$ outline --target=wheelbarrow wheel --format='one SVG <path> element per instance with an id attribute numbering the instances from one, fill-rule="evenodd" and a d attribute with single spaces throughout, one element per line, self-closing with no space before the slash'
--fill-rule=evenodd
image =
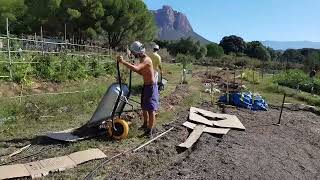
<path id="1" fill-rule="evenodd" d="M 110 127 L 109 125 L 108 132 L 109 136 L 117 140 L 126 139 L 128 137 L 129 129 L 128 123 L 124 120 L 120 119 L 116 119 L 114 122 L 114 125 L 115 129 L 112 128 L 112 124 Z"/>

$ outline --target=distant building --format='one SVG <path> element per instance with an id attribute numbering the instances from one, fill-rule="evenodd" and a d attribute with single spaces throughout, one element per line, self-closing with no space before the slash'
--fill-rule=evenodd
<path id="1" fill-rule="evenodd" d="M 3 43 L 1 39 L 0 41 L 0 49 L 4 48 L 3 47 Z"/>

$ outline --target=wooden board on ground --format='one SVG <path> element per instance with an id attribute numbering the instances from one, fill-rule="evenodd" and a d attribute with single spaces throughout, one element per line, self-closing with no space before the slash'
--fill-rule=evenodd
<path id="1" fill-rule="evenodd" d="M 188 148 L 192 147 L 192 146 L 199 138 L 203 132 L 206 127 L 205 125 L 197 125 L 184 143 L 180 144 L 179 147 L 185 148 L 189 149 Z"/>
<path id="2" fill-rule="evenodd" d="M 198 123 L 204 124 L 209 126 L 213 126 L 213 121 L 211 121 L 202 116 L 190 111 L 189 118 L 190 120 Z"/>
<path id="3" fill-rule="evenodd" d="M 235 129 L 245 130 L 245 128 L 238 118 L 237 117 L 237 116 L 232 115 L 228 115 L 226 120 L 222 120 L 216 121 L 213 122 L 214 126 L 226 128 L 230 128 Z"/>
<path id="4" fill-rule="evenodd" d="M 193 107 L 190 108 L 190 114 L 191 112 L 194 113 L 198 114 L 196 113 L 203 114 L 203 115 L 216 119 L 214 118 L 225 119 L 227 118 L 226 115 L 227 114 L 222 114 L 214 113 L 210 111 L 205 110 Z"/>
<path id="5" fill-rule="evenodd" d="M 73 168 L 76 166 L 74 162 L 67 156 L 63 156 L 61 157 L 57 157 L 43 160 L 27 163 L 26 162 L 25 166 L 29 172 L 32 178 L 40 178 L 47 175 L 51 172 L 56 172 L 63 171 L 67 169 Z"/>
<path id="6" fill-rule="evenodd" d="M 30 174 L 24 165 L 25 164 L 18 164 L 14 165 L 0 166 L 0 179 L 7 179 L 27 177 L 31 175 Z"/>
<path id="7" fill-rule="evenodd" d="M 82 151 L 73 153 L 68 156 L 77 165 L 81 164 L 94 159 L 100 159 L 108 157 L 99 149 L 90 149 L 88 150 Z"/>
<path id="8" fill-rule="evenodd" d="M 219 134 L 224 135 L 228 133 L 230 129 L 228 128 L 220 128 L 206 127 L 203 132 L 214 134 Z M 186 121 L 183 125 L 188 128 L 190 129 L 194 129 L 197 125 L 188 121 Z"/>
<path id="9" fill-rule="evenodd" d="M 201 109 L 193 107 L 191 107 L 190 110 L 190 115 L 192 114 L 193 119 L 190 118 L 190 120 L 197 122 L 205 122 L 210 121 L 215 126 L 225 128 L 229 128 L 236 129 L 245 130 L 245 128 L 238 118 L 234 115 L 225 114 L 221 114 L 215 113 Z M 218 118 L 217 120 L 208 120 L 207 118 L 195 113 L 199 113 L 204 115 L 213 119 Z M 202 123 L 207 125 L 210 123 Z"/>
<path id="10" fill-rule="evenodd" d="M 90 149 L 88 150 L 74 153 L 66 156 L 56 157 L 28 163 L 22 164 L 10 165 L 4 166 L 0 166 L 0 179 L 18 178 L 25 177 L 39 178 L 47 175 L 50 173 L 61 171 L 68 169 L 73 168 L 82 163 L 92 160 L 105 158 L 106 156 L 101 150 L 97 149 Z"/>

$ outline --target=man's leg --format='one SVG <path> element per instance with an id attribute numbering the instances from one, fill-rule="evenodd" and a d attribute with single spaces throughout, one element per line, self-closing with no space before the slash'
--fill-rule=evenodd
<path id="1" fill-rule="evenodd" d="M 138 128 L 142 130 L 143 129 L 147 128 L 149 123 L 148 120 L 149 118 L 148 111 L 143 110 L 143 126 L 142 124 L 141 128 Z"/>
<path id="2" fill-rule="evenodd" d="M 155 111 L 148 111 L 149 121 L 148 127 L 148 131 L 146 132 L 148 137 L 150 138 L 154 138 L 157 132 L 156 131 L 156 122 Z"/>
<path id="3" fill-rule="evenodd" d="M 152 129 L 156 127 L 156 120 L 155 113 L 156 115 L 155 111 L 148 111 L 149 121 L 148 128 Z"/>

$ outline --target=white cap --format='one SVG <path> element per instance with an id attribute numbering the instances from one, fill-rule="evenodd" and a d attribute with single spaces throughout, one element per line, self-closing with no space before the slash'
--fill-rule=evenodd
<path id="1" fill-rule="evenodd" d="M 145 48 L 141 42 L 137 41 L 136 41 L 132 43 L 130 47 L 130 50 L 134 52 L 135 53 L 145 53 Z"/>
<path id="2" fill-rule="evenodd" d="M 154 47 L 155 50 L 159 50 L 160 49 L 159 45 L 155 44 Z"/>

